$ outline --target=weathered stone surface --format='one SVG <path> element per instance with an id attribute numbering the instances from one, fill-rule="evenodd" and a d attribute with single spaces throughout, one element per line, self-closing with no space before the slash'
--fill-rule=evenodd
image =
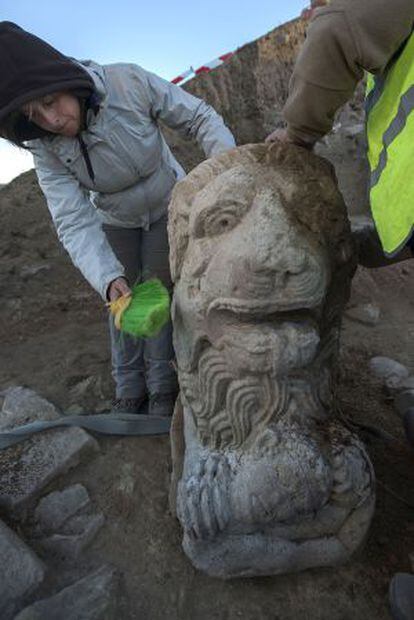
<path id="1" fill-rule="evenodd" d="M 104 523 L 104 516 L 100 512 L 99 514 L 74 516 L 65 523 L 60 532 L 36 541 L 36 545 L 43 551 L 61 560 L 75 560 L 85 548 L 90 544 L 97 533 Z"/>
<path id="2" fill-rule="evenodd" d="M 97 442 L 81 428 L 67 428 L 42 432 L 23 442 L 0 452 L 0 506 L 13 512 L 22 510 L 35 499 L 50 481 L 78 464 L 84 456 L 96 453 L 99 449 Z M 2 430 L 10 429 L 35 420 L 51 420 L 59 417 L 57 410 L 49 403 L 28 389 L 19 387 L 7 391 L 0 418 L 0 426 Z"/>
<path id="3" fill-rule="evenodd" d="M 175 287 L 173 306 L 174 334 L 183 411 L 175 410 L 175 416 L 183 416 L 184 452 L 180 449 L 179 422 L 172 427 L 174 468 L 172 496 L 176 493 L 177 514 L 184 531 L 183 548 L 195 566 L 209 574 L 223 578 L 289 572 L 316 566 L 327 566 L 346 560 L 363 543 L 372 515 L 374 503 L 374 474 L 363 445 L 335 419 L 334 389 L 336 384 L 340 325 L 355 266 L 349 222 L 331 167 L 321 159 L 296 147 L 276 144 L 246 146 L 214 158 L 198 166 L 175 188 L 170 209 L 171 264 Z"/>
<path id="4" fill-rule="evenodd" d="M 35 518 L 38 528 L 45 533 L 54 532 L 58 531 L 64 523 L 82 509 L 90 504 L 90 499 L 87 491 L 84 486 L 80 484 L 76 484 L 61 491 L 54 492 L 41 499 L 35 511 Z"/>
<path id="5" fill-rule="evenodd" d="M 19 613 L 13 620 L 117 620 L 116 609 L 116 594 L 118 582 L 114 569 L 105 566 L 93 573 L 69 586 L 50 598 L 39 601 L 28 607 Z"/>
<path id="6" fill-rule="evenodd" d="M 370 359 L 370 368 L 374 375 L 383 381 L 385 386 L 390 389 L 396 388 L 405 380 L 409 378 L 409 371 L 405 366 L 394 360 L 383 356 L 378 356 Z"/>
<path id="7" fill-rule="evenodd" d="M 31 594 L 40 585 L 44 578 L 45 574 L 45 568 L 43 564 L 29 547 L 11 530 L 0 520 L 0 616 L 3 620 L 7 620 L 12 617 L 20 600 Z"/>

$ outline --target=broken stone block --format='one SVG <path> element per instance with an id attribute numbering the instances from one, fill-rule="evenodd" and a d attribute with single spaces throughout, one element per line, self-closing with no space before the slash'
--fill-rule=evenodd
<path id="1" fill-rule="evenodd" d="M 76 484 L 61 491 L 54 492 L 41 499 L 35 511 L 35 519 L 38 527 L 43 533 L 57 532 L 65 522 L 85 507 L 90 505 L 90 498 L 87 491 L 84 486 L 80 484 Z"/>
<path id="2" fill-rule="evenodd" d="M 17 615 L 14 620 L 43 620 L 47 619 L 62 620 L 113 620 L 117 618 L 116 611 L 116 600 L 118 581 L 115 570 L 110 567 L 104 566 L 84 578 L 65 588 L 50 598 L 41 600 L 26 608 Z"/>
<path id="3" fill-rule="evenodd" d="M 378 356 L 371 359 L 369 365 L 371 372 L 378 378 L 382 380 L 386 388 L 391 390 L 396 388 L 409 377 L 409 371 L 405 366 L 390 358 L 382 356 Z"/>
<path id="4" fill-rule="evenodd" d="M 5 431 L 31 422 L 35 420 L 53 420 L 59 417 L 60 413 L 54 405 L 41 397 L 33 391 L 24 387 L 18 386 L 6 390 L 4 395 L 5 397 L 0 415 L 0 431 Z"/>
<path id="5" fill-rule="evenodd" d="M 38 540 L 34 543 L 38 549 L 61 560 L 75 560 L 80 554 L 92 541 L 104 523 L 104 517 L 102 513 L 90 515 L 77 515 L 66 521 L 61 531 L 45 538 Z"/>
<path id="6" fill-rule="evenodd" d="M 0 520 L 0 616 L 3 620 L 7 620 L 13 616 L 21 600 L 33 593 L 42 582 L 45 575 L 45 567 L 32 550 L 9 528 Z"/>
<path id="7" fill-rule="evenodd" d="M 287 573 L 319 566 L 331 566 L 347 560 L 365 541 L 374 510 L 375 489 L 373 468 L 361 441 L 340 424 L 335 400 L 339 365 L 339 333 L 356 261 L 346 209 L 330 165 L 305 149 L 276 143 L 243 146 L 209 159 L 190 172 L 174 189 L 169 214 L 170 260 L 175 287 L 172 312 L 181 404 L 175 409 L 171 435 L 174 472 L 172 492 L 183 531 L 183 548 L 195 567 L 214 577 L 228 578 Z"/>
<path id="8" fill-rule="evenodd" d="M 21 443 L 0 451 L 0 506 L 14 514 L 22 511 L 33 502 L 49 482 L 78 464 L 85 457 L 96 453 L 100 450 L 97 441 L 81 428 L 64 428 L 44 431 L 35 435 Z M 28 389 L 19 387 L 7 391 L 0 417 L 0 430 L 11 429 L 36 420 L 53 420 L 60 416 L 55 407 Z"/>

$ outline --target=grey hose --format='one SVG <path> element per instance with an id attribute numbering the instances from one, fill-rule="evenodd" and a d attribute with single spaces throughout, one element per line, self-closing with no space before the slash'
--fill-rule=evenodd
<path id="1" fill-rule="evenodd" d="M 27 424 L 21 426 L 9 431 L 0 432 L 0 450 L 11 446 L 31 437 L 32 435 L 42 431 L 60 427 L 79 427 L 102 434 L 109 435 L 146 436 L 168 434 L 170 429 L 171 421 L 171 417 L 160 417 L 137 414 L 118 413 L 116 414 L 101 414 L 64 416 L 52 421 L 37 421 Z"/>

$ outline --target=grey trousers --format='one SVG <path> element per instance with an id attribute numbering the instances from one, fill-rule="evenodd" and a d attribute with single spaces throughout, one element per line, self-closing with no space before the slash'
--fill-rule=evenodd
<path id="1" fill-rule="evenodd" d="M 152 395 L 173 392 L 177 389 L 177 379 L 173 365 L 174 353 L 172 343 L 172 326 L 171 321 L 165 326 L 157 337 L 149 339 L 135 338 L 121 333 L 114 325 L 113 319 L 110 315 L 109 321 L 112 359 L 112 375 L 115 381 L 117 398 L 140 398 L 148 393 Z M 172 285 L 169 264 L 169 251 L 167 229 L 167 214 L 151 225 L 148 231 L 138 228 L 123 228 L 104 224 L 103 229 L 116 256 L 123 266 L 130 286 L 152 277 L 158 277 L 171 293 Z"/>

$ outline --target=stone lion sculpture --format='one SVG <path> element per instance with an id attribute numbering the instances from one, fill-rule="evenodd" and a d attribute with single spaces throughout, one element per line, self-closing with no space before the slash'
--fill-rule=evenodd
<path id="1" fill-rule="evenodd" d="M 184 531 L 183 548 L 194 565 L 210 575 L 224 578 L 284 573 L 344 562 L 361 545 L 368 530 L 374 507 L 374 478 L 370 461 L 360 441 L 341 425 L 336 414 L 335 401 L 340 323 L 355 266 L 346 210 L 330 164 L 303 149 L 288 145 L 246 145 L 202 163 L 175 187 L 170 210 L 171 267 L 176 288 L 172 308 L 180 393 L 172 425 L 173 476 L 170 499 Z"/>

